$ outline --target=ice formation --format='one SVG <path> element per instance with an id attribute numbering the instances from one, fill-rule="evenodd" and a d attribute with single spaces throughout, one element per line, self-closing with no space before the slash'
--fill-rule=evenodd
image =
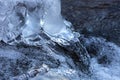
<path id="1" fill-rule="evenodd" d="M 0 16 L 1 16 L 2 20 L 0 22 L 0 29 L 1 27 L 0 39 L 4 41 L 6 43 L 11 45 L 15 44 L 24 43 L 28 45 L 32 45 L 36 46 L 45 44 L 50 41 L 48 41 L 41 36 L 41 34 L 44 34 L 48 36 L 52 42 L 54 42 L 58 44 L 66 49 L 71 52 L 72 52 L 78 56 L 78 62 L 80 62 L 84 65 L 83 66 L 87 65 L 88 68 L 89 62 L 89 55 L 84 47 L 79 41 L 78 36 L 79 38 L 79 33 L 75 32 L 70 22 L 67 21 L 62 17 L 61 12 L 61 7 L 60 0 L 37 0 L 33 1 L 23 0 L 20 1 L 16 0 L 9 0 L 8 2 L 6 1 L 1 1 L 1 10 L 3 11 Z M 6 10 L 3 9 L 5 8 Z"/>
<path id="2" fill-rule="evenodd" d="M 18 76 L 12 78 L 9 80 L 27 80 L 31 78 L 34 78 L 37 74 L 41 74 L 42 75 L 49 71 L 49 67 L 47 65 L 43 64 L 41 68 L 32 70 L 33 71 L 29 71 L 28 73 Z"/>
<path id="3" fill-rule="evenodd" d="M 7 43 L 12 44 L 22 42 L 27 43 L 29 44 L 30 42 L 29 41 L 37 36 L 41 36 L 39 35 L 42 31 L 54 41 L 61 44 L 68 44 L 67 41 L 71 41 L 71 40 L 75 41 L 76 40 L 77 42 L 77 38 L 79 35 L 80 34 L 76 35 L 76 33 L 71 30 L 71 23 L 65 20 L 61 15 L 61 9 L 60 0 L 38 0 L 34 1 L 20 0 L 22 1 L 14 0 L 11 0 L 7 1 L 1 1 L 0 7 L 2 12 L 0 14 L 0 28 L 2 32 L 0 34 L 0 40 L 2 40 Z M 10 3 L 12 4 L 9 4 Z M 42 30 L 43 28 L 43 31 Z"/>
<path id="4" fill-rule="evenodd" d="M 100 46 L 97 48 L 101 50 L 96 52 L 100 53 L 99 54 L 99 56 L 95 57 L 94 56 L 91 60 L 87 52 L 83 45 L 79 42 L 78 37 L 80 36 L 79 33 L 74 32 L 73 28 L 71 27 L 71 23 L 67 21 L 62 17 L 61 13 L 61 9 L 60 0 L 10 0 L 3 0 L 5 1 L 0 1 L 0 11 L 1 9 L 0 16 L 0 40 L 12 45 L 17 43 L 18 44 L 22 42 L 26 44 L 33 45 L 37 46 L 48 42 L 40 35 L 43 33 L 49 37 L 52 41 L 57 43 L 59 44 L 70 52 L 72 52 L 78 56 L 79 58 L 78 62 L 82 61 L 83 67 L 90 65 L 93 74 L 89 80 L 119 80 L 120 78 L 120 67 L 119 69 L 120 63 L 120 58 L 119 60 L 120 54 L 120 47 L 119 47 L 112 43 L 109 43 L 102 39 L 98 38 L 89 38 L 85 40 L 87 42 L 84 44 L 90 46 L 90 44 L 94 44 Z M 57 58 L 61 59 L 61 65 L 58 67 L 60 68 L 52 69 L 47 74 L 42 76 L 40 75 L 30 80 L 40 80 L 38 79 L 46 80 L 46 79 L 50 80 L 51 77 L 56 80 L 56 77 L 59 77 L 63 79 L 70 80 L 68 79 L 75 80 L 88 80 L 88 77 L 84 76 L 81 77 L 77 75 L 82 72 L 72 69 L 71 70 L 66 61 L 66 57 L 58 55 L 49 48 L 48 45 L 42 45 L 47 51 L 49 55 L 49 52 L 51 56 L 54 55 L 55 59 Z M 20 58 L 23 57 L 22 53 L 17 52 L 9 50 L 7 51 L 0 49 L 0 57 L 4 57 L 9 59 L 13 59 L 15 60 Z M 98 59 L 102 58 L 103 56 L 107 56 L 107 59 L 111 60 L 110 64 L 100 64 Z M 19 76 L 14 77 L 18 79 L 20 78 L 18 77 L 26 78 L 30 77 L 34 75 L 34 69 L 31 73 L 27 73 Z M 69 63 L 76 68 L 76 65 L 71 62 L 71 60 L 70 59 Z M 81 65 L 77 63 L 79 67 Z M 74 56 L 70 54 L 69 56 Z M 5 55 L 8 54 L 9 52 L 9 55 Z"/>
<path id="5" fill-rule="evenodd" d="M 65 46 L 65 42 L 73 40 L 75 41 L 76 40 L 75 37 L 77 36 L 75 36 L 70 28 L 71 27 L 71 23 L 63 19 L 61 15 L 61 9 L 60 0 L 52 1 L 53 0 L 48 0 L 46 1 L 47 5 L 46 3 L 47 6 L 45 12 L 46 10 L 44 17 L 43 15 L 43 20 L 40 21 L 40 23 L 45 32 L 46 33 L 48 33 L 46 34 L 52 38 L 50 39 L 52 39 L 57 42 L 60 43 L 64 44 Z M 50 6 L 48 6 L 48 4 L 53 4 Z"/>
<path id="6" fill-rule="evenodd" d="M 84 57 L 80 56 L 79 60 L 80 60 L 87 65 L 89 65 L 89 60 L 87 59 L 88 55 L 88 54 L 81 44 L 80 44 L 78 39 L 79 35 L 79 33 L 74 32 L 74 31 L 70 22 L 67 21 L 62 17 L 61 12 L 61 7 L 60 0 L 30 0 L 32 1 L 26 0 L 8 0 L 6 1 L 0 1 L 0 8 L 2 12 L 0 14 L 0 40 L 3 41 L 8 44 L 13 45 L 23 43 L 29 45 L 36 46 L 41 45 L 45 47 L 43 48 L 49 49 L 48 45 L 45 43 L 49 42 L 40 34 L 44 34 L 47 35 L 50 39 L 51 41 L 55 42 L 60 45 L 66 48 L 67 48 L 67 46 L 72 47 L 70 51 L 74 51 L 74 47 L 76 51 L 75 52 L 76 55 L 81 55 L 85 54 L 85 56 Z M 23 79 L 29 77 L 24 74 L 20 76 L 20 78 L 23 77 Z M 82 53 L 78 50 L 81 50 L 82 48 Z M 78 49 L 76 48 L 80 47 L 80 49 Z M 19 76 L 16 78 L 19 79 Z M 79 43 L 76 43 L 77 41 Z M 1 56 L 6 56 L 4 55 L 3 55 Z M 75 42 L 75 45 L 72 44 L 74 44 Z M 9 57 L 8 55 L 7 57 Z M 79 45 L 76 45 L 77 44 Z"/>

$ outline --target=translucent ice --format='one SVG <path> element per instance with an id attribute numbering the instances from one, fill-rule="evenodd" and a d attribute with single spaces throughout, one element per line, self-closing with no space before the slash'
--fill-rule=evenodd
<path id="1" fill-rule="evenodd" d="M 1 8 L 0 17 L 0 32 L 1 30 L 0 36 L 0 40 L 2 40 L 5 42 L 10 44 L 15 42 L 15 41 L 19 43 L 19 42 L 15 40 L 17 40 L 19 39 L 20 41 L 29 43 L 29 41 L 28 39 L 34 38 L 34 37 L 39 35 L 41 32 L 41 28 L 43 29 L 44 33 L 48 35 L 53 41 L 64 44 L 67 44 L 67 41 L 74 40 L 74 41 L 78 39 L 74 37 L 76 36 L 70 28 L 71 27 L 71 23 L 63 19 L 61 15 L 61 7 L 60 0 L 34 0 L 36 1 L 30 0 L 32 1 L 26 0 L 10 0 L 8 1 L 0 1 L 0 10 Z"/>
<path id="2" fill-rule="evenodd" d="M 50 38 L 59 43 L 61 43 L 66 44 L 64 43 L 68 40 L 69 41 L 74 39 L 75 41 L 75 36 L 70 28 L 71 26 L 70 22 L 67 21 L 62 18 L 61 13 L 61 9 L 60 0 L 54 0 L 56 1 L 51 0 L 47 0 L 46 2 L 47 8 L 46 6 L 45 11 L 46 11 L 43 17 L 43 20 L 40 21 L 40 23 L 46 34 L 47 32 L 48 36 L 52 37 Z"/>
<path id="3" fill-rule="evenodd" d="M 13 1 L 5 2 L 6 1 L 1 1 L 1 3 L 6 4 L 0 7 L 2 8 L 7 6 L 11 4 L 12 6 L 9 10 L 9 7 L 7 7 L 9 11 L 5 11 L 8 13 L 6 17 L 5 13 L 4 15 L 6 18 L 2 21 L 0 23 L 1 23 L 0 26 L 2 32 L 0 33 L 1 37 L 2 38 L 0 39 L 9 44 L 17 44 L 21 42 L 26 43 L 24 44 L 39 46 L 37 45 L 45 44 L 46 46 L 47 41 L 48 40 L 44 39 L 42 35 L 39 34 L 44 34 L 48 36 L 52 42 L 55 42 L 63 47 L 69 51 L 72 52 L 78 56 L 78 60 L 79 62 L 82 61 L 83 63 L 82 67 L 83 66 L 87 65 L 88 68 L 89 62 L 89 58 L 90 58 L 86 50 L 79 41 L 78 36 L 79 38 L 79 33 L 74 32 L 73 28 L 71 27 L 71 23 L 67 21 L 62 17 L 61 12 L 61 7 L 60 0 L 31 0 L 33 1 L 25 0 L 20 0 L 22 1 L 16 0 L 11 0 Z M 7 12 L 10 11 L 9 13 Z M 79 65 L 81 65 L 80 63 Z"/>

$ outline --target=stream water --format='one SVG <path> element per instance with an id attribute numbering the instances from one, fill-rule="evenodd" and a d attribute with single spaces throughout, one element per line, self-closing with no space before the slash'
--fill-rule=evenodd
<path id="1" fill-rule="evenodd" d="M 18 1 L 20 0 L 12 0 L 6 1 L 8 0 L 4 1 L 0 1 L 0 40 L 1 41 L 0 48 L 0 61 L 1 59 L 0 68 L 0 79 L 3 80 L 7 80 L 8 78 L 12 80 L 120 80 L 120 47 L 115 44 L 104 39 L 99 37 L 91 37 L 93 36 L 85 37 L 83 35 L 76 32 L 75 31 L 70 22 L 65 20 L 62 16 L 61 13 L 61 9 L 60 0 L 38 0 L 32 1 L 24 0 Z M 47 67 L 45 66 L 41 66 L 43 65 L 47 65 Z M 24 46 L 27 45 L 27 47 Z"/>

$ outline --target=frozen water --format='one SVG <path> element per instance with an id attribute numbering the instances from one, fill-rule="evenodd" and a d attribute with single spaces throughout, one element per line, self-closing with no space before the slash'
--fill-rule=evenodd
<path id="1" fill-rule="evenodd" d="M 46 10 L 43 20 L 42 20 L 39 22 L 43 25 L 41 25 L 45 32 L 51 37 L 56 37 L 53 39 L 58 38 L 58 40 L 54 40 L 57 42 L 58 41 L 59 43 L 60 40 L 59 39 L 64 40 L 68 40 L 69 41 L 73 39 L 74 37 L 74 35 L 70 29 L 70 26 L 72 25 L 66 25 L 70 22 L 65 21 L 62 17 L 61 14 L 61 9 L 60 0 L 53 1 L 51 0 L 47 0 L 46 3 L 47 7 L 44 9 L 46 9 L 45 12 Z"/>
<path id="2" fill-rule="evenodd" d="M 90 77 L 85 75 L 82 73 L 79 74 L 82 76 L 78 76 L 78 72 L 75 70 L 69 69 L 69 67 L 64 64 L 60 65 L 62 66 L 57 69 L 51 69 L 50 72 L 49 72 L 43 76 L 44 75 L 37 76 L 34 78 L 30 80 L 40 80 L 38 79 L 46 80 L 50 80 L 52 78 L 54 80 L 55 78 L 55 80 L 59 79 L 58 80 L 62 78 L 63 79 L 68 80 L 120 80 L 120 47 L 116 45 L 115 44 L 110 42 L 106 42 L 106 40 L 102 38 L 90 37 L 91 38 L 86 38 L 85 43 L 86 46 L 90 46 L 90 44 L 93 44 L 98 46 L 99 50 L 97 51 L 98 55 L 98 56 L 93 57 L 90 61 L 91 62 L 90 66 L 91 72 L 92 70 L 92 75 Z M 99 60 L 101 58 L 106 55 L 107 57 L 107 59 L 111 61 L 110 62 L 109 64 L 109 61 L 108 61 L 105 63 L 100 63 Z M 61 78 L 57 78 L 60 76 Z M 105 62 L 105 60 L 102 61 Z"/>
<path id="3" fill-rule="evenodd" d="M 52 52 L 51 54 L 55 57 L 59 59 L 62 63 L 58 68 L 54 68 L 49 70 L 49 72 L 43 75 L 38 74 L 36 77 L 29 79 L 32 80 L 40 80 L 38 79 L 47 80 L 52 80 L 50 79 L 57 80 L 63 79 L 68 80 L 120 80 L 120 57 L 119 59 L 120 55 L 120 47 L 119 47 L 113 43 L 109 42 L 106 42 L 106 40 L 101 38 L 91 37 L 90 38 L 86 38 L 85 40 L 85 44 L 86 46 L 90 46 L 90 44 L 97 45 L 99 49 L 97 52 L 98 54 L 98 56 L 92 57 L 91 61 L 90 59 L 91 65 L 90 63 L 90 68 L 92 72 L 92 75 L 90 76 L 85 75 L 79 71 L 75 70 L 76 69 L 71 69 L 66 62 L 65 57 L 63 56 L 56 55 L 56 56 L 54 55 L 55 53 L 51 51 Z M 106 60 L 103 61 L 103 63 L 100 63 L 99 59 L 104 57 L 102 56 L 108 56 L 106 57 L 107 61 Z M 74 65 L 73 63 L 70 64 Z M 105 61 L 107 62 L 105 63 L 104 63 Z M 109 61 L 110 59 L 110 63 Z M 56 57 L 57 56 L 59 57 Z"/>
<path id="4" fill-rule="evenodd" d="M 30 0 L 32 1 L 24 0 L 11 0 L 7 1 L 0 1 L 0 7 L 1 11 L 0 16 L 0 29 L 1 31 L 0 36 L 0 40 L 2 40 L 7 43 L 12 44 L 16 42 L 20 43 L 18 42 L 20 41 L 26 43 L 31 43 L 29 42 L 29 38 L 31 39 L 37 36 L 41 33 L 41 27 L 46 35 L 47 35 L 54 41 L 65 45 L 66 43 L 67 45 L 67 41 L 73 40 L 73 41 L 77 40 L 77 37 L 70 28 L 71 26 L 70 22 L 67 21 L 63 19 L 63 18 L 61 15 L 61 7 L 60 0 L 54 0 L 56 1 L 50 0 L 34 0 L 36 1 Z M 18 40 L 18 36 L 19 38 L 20 36 L 19 41 L 15 41 Z"/>
<path id="5" fill-rule="evenodd" d="M 26 57 L 24 56 L 19 52 L 17 52 L 13 50 L 8 50 L 0 49 L 0 57 L 5 57 L 9 59 L 16 59 L 14 60 L 19 59 L 23 57 Z"/>
<path id="6" fill-rule="evenodd" d="M 71 23 L 65 20 L 61 15 L 61 9 L 60 0 L 11 0 L 3 0 L 5 1 L 0 1 L 0 11 L 1 9 L 0 16 L 0 39 L 9 44 L 23 42 L 27 44 L 32 45 L 34 44 L 35 46 L 49 42 L 49 41 L 46 40 L 39 34 L 44 33 L 53 41 L 63 45 L 69 45 L 75 48 L 72 49 L 76 49 L 76 52 L 80 52 L 80 50 L 76 44 L 75 45 L 75 46 L 70 45 L 70 41 L 74 43 L 75 42 L 80 41 L 78 40 L 79 34 L 75 33 L 71 27 Z M 79 71 L 75 69 L 71 69 L 68 65 L 66 61 L 66 57 L 62 56 L 56 55 L 56 53 L 52 51 L 50 52 L 51 49 L 46 45 L 41 45 L 44 46 L 46 52 L 50 55 L 56 57 L 55 59 L 63 59 L 58 61 L 62 62 L 61 63 L 61 64 L 58 68 L 50 69 L 50 70 L 47 74 L 40 76 L 42 75 L 38 75 L 34 78 L 30 80 L 41 80 L 39 79 L 46 80 L 55 79 L 59 77 L 59 79 L 72 80 L 120 80 L 120 47 L 112 43 L 108 42 L 107 43 L 104 39 L 92 37 L 93 38 L 86 38 L 85 42 L 85 46 L 89 46 L 92 44 L 97 45 L 98 49 L 99 49 L 97 52 L 97 56 L 93 56 L 92 59 L 89 59 L 91 63 L 90 65 L 91 69 L 93 75 L 90 77 L 85 75 Z M 22 57 L 24 56 L 20 53 L 13 50 L 8 50 L 6 51 L 2 49 L 0 49 L 0 58 L 2 57 L 6 58 L 11 59 L 14 61 Z M 72 66 L 76 66 L 72 63 L 72 59 L 68 61 Z M 84 56 L 80 54 L 77 54 L 77 56 L 83 56 L 79 59 L 84 59 Z M 104 58 L 104 56 L 106 56 L 105 61 L 100 61 L 100 59 Z M 37 58 L 39 59 L 41 57 L 37 54 Z M 36 58 L 36 54 L 32 54 L 31 56 L 35 56 Z M 82 50 L 86 50 L 83 48 L 82 46 Z M 40 63 L 37 61 L 36 59 L 36 63 Z M 37 41 L 35 40 L 38 39 Z M 39 54 L 40 56 L 40 51 Z M 8 63 L 7 66 L 9 65 Z"/>

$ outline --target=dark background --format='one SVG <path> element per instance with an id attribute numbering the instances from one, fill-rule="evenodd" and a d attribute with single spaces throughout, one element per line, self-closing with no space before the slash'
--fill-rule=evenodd
<path id="1" fill-rule="evenodd" d="M 64 17 L 72 23 L 76 31 L 80 32 L 81 33 L 86 35 L 84 36 L 92 36 L 103 37 L 109 41 L 111 41 L 119 45 L 120 47 L 120 0 L 62 0 L 62 13 Z"/>

